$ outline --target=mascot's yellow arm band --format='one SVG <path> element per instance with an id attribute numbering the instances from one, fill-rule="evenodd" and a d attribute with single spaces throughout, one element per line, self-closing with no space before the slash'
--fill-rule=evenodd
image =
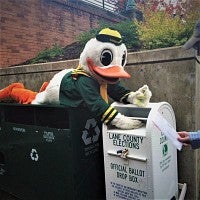
<path id="1" fill-rule="evenodd" d="M 102 117 L 101 121 L 106 124 L 109 124 L 111 122 L 109 121 L 113 121 L 112 120 L 118 113 L 118 111 L 114 108 L 110 106 L 105 112 Z"/>

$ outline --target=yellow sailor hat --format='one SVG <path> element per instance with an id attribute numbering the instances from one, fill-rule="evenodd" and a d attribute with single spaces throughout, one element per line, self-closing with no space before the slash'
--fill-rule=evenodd
<path id="1" fill-rule="evenodd" d="M 102 29 L 96 36 L 96 39 L 101 42 L 108 42 L 112 43 L 116 45 L 121 45 L 122 43 L 122 38 L 120 33 L 116 30 L 114 30 L 110 28 L 106 28 Z"/>

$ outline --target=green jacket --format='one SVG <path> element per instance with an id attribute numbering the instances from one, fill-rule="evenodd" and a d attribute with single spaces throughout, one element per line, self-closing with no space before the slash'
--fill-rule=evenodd
<path id="1" fill-rule="evenodd" d="M 91 112 L 96 116 L 101 119 L 101 121 L 105 123 L 105 124 L 109 124 L 118 113 L 116 109 L 112 107 L 101 97 L 100 92 L 100 85 L 97 80 L 89 76 L 88 76 L 81 74 L 76 78 L 74 79 L 71 74 L 71 72 L 68 72 L 63 78 L 61 82 L 60 88 L 60 92 L 59 96 L 60 104 L 63 105 L 73 107 L 77 107 L 82 105 L 86 105 Z M 108 90 L 107 88 L 108 96 L 111 98 L 115 101 L 122 102 L 126 103 L 126 98 L 130 92 L 131 91 L 124 88 L 119 82 L 115 84 L 108 84 Z"/>

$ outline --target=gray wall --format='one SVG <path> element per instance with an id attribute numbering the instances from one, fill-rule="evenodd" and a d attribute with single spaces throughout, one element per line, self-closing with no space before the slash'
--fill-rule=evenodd
<path id="1" fill-rule="evenodd" d="M 195 130 L 200 129 L 200 57 L 196 56 L 195 50 L 185 51 L 180 47 L 176 47 L 174 48 L 169 48 L 133 53 L 128 54 L 128 62 L 126 68 L 128 72 L 132 75 L 132 79 L 122 80 L 123 84 L 133 90 L 136 90 L 144 84 L 148 84 L 153 94 L 151 102 L 168 101 L 172 106 L 176 115 L 177 129 L 178 131 L 183 130 Z M 28 89 L 39 90 L 42 82 L 50 79 L 54 73 L 64 68 L 76 67 L 78 63 L 78 60 L 73 60 L 71 61 L 65 61 L 54 63 L 39 64 L 30 66 L 24 66 L 0 69 L 0 77 L 1 89 L 11 83 L 16 82 L 23 82 Z M 187 193 L 185 199 L 196 200 L 200 199 L 200 150 L 193 150 L 189 147 L 185 148 L 180 152 L 178 152 L 178 165 L 179 183 L 187 183 Z"/>
<path id="2" fill-rule="evenodd" d="M 127 67 L 127 71 L 132 74 L 132 79 L 124 81 L 125 85 L 133 90 L 135 90 L 143 84 L 148 84 L 153 94 L 151 102 L 168 101 L 172 106 L 175 113 L 178 131 L 185 130 L 190 131 L 200 129 L 200 58 L 194 50 L 185 51 L 180 47 L 173 48 L 169 48 L 150 51 L 129 54 Z M 195 200 L 193 199 L 200 200 L 200 149 L 195 151 L 190 148 L 185 148 L 180 152 L 178 152 L 178 166 L 179 182 L 188 184 L 186 199 Z"/>

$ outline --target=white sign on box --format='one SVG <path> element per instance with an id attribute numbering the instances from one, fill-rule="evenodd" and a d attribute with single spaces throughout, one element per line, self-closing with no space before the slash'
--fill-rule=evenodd
<path id="1" fill-rule="evenodd" d="M 179 136 L 175 129 L 172 126 L 158 111 L 155 116 L 152 120 L 155 126 L 170 140 L 171 140 L 172 144 L 180 151 L 182 148 L 182 143 L 177 140 L 178 136 Z"/>

